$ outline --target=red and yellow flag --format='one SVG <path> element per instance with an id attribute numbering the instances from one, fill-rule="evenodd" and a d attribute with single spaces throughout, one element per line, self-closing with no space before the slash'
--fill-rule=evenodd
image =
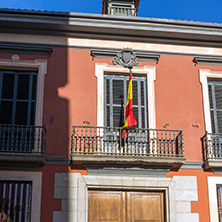
<path id="1" fill-rule="evenodd" d="M 137 122 L 133 113 L 133 99 L 132 82 L 132 72 L 131 70 L 129 80 L 128 93 L 127 97 L 126 112 L 126 118 L 125 123 L 123 127 L 123 128 L 127 128 L 132 126 L 137 125 Z M 126 130 L 124 130 L 122 134 L 122 137 L 123 139 L 127 137 L 128 135 L 128 131 L 124 132 Z"/>

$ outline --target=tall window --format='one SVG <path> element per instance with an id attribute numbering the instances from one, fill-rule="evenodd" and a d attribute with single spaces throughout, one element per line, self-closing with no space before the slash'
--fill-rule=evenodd
<path id="1" fill-rule="evenodd" d="M 42 129 L 35 127 L 36 96 L 37 88 L 37 72 L 17 71 L 8 71 L 0 70 L 0 136 L 0 151 L 7 152 L 32 152 L 35 147 L 40 147 L 36 142 L 40 137 Z"/>
<path id="2" fill-rule="evenodd" d="M 210 108 L 211 118 L 212 132 L 215 133 L 222 133 L 222 82 L 220 81 L 209 81 L 208 84 L 209 98 Z"/>
<path id="3" fill-rule="evenodd" d="M 216 186 L 217 192 L 217 197 L 218 211 L 219 222 L 222 222 L 222 185 L 221 184 L 217 184 Z"/>
<path id="4" fill-rule="evenodd" d="M 105 126 L 118 127 L 123 127 L 125 120 L 125 109 L 127 98 L 128 85 L 129 81 L 129 76 L 105 75 L 104 78 L 104 109 L 105 107 L 104 114 L 104 122 Z M 133 111 L 138 124 L 137 127 L 142 128 L 147 128 L 147 98 L 146 77 L 141 77 L 133 76 L 132 80 L 133 82 Z"/>
<path id="5" fill-rule="evenodd" d="M 1 179 L 0 184 L 0 216 L 1 214 L 0 220 L 3 221 L 7 221 L 26 222 L 31 222 L 31 212 L 32 190 L 32 181 L 2 181 Z"/>
<path id="6" fill-rule="evenodd" d="M 36 102 L 37 80 L 37 72 L 17 71 L 8 71 L 0 70 L 0 124 L 25 125 L 35 125 L 35 112 Z"/>

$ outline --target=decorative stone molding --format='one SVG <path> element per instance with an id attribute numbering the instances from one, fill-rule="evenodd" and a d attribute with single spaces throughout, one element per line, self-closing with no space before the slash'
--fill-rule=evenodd
<path id="1" fill-rule="evenodd" d="M 208 69 L 201 69 L 200 68 L 199 73 L 200 82 L 202 85 L 203 100 L 204 110 L 205 124 L 205 128 L 208 133 L 212 133 L 212 129 L 211 124 L 209 100 L 208 83 L 208 79 L 211 78 L 215 79 L 222 80 L 222 71 L 212 71 Z"/>
<path id="2" fill-rule="evenodd" d="M 33 54 L 51 55 L 51 54 L 53 51 L 51 47 L 43 46 L 41 46 L 37 44 L 18 43 L 10 43 L 0 42 L 0 52 L 18 53 Z"/>
<path id="3" fill-rule="evenodd" d="M 97 126 L 103 126 L 104 124 L 104 83 L 103 85 L 104 77 L 105 73 L 113 73 L 117 75 L 128 74 L 129 70 L 126 68 L 118 66 L 110 65 L 109 65 L 105 63 L 96 63 L 95 68 L 95 75 L 97 78 Z M 146 76 L 147 80 L 148 99 L 147 104 L 147 109 L 149 114 L 148 117 L 148 122 L 149 128 L 155 129 L 156 128 L 156 124 L 155 103 L 155 96 L 154 83 L 156 79 L 156 68 L 153 66 L 146 66 L 142 67 L 137 67 L 133 68 L 133 73 L 135 73 L 141 75 Z"/>
<path id="4" fill-rule="evenodd" d="M 47 73 L 47 60 L 43 59 L 29 60 L 21 60 L 19 56 L 15 54 L 15 55 L 12 56 L 11 59 L 0 59 L 0 67 L 8 67 L 10 70 L 10 67 L 16 67 L 20 70 L 22 70 L 24 67 L 27 71 L 27 68 L 34 69 L 38 72 L 37 88 L 36 105 L 36 111 L 35 124 L 36 126 L 40 126 L 42 125 L 43 111 L 43 104 L 44 86 L 44 82 L 45 76 Z"/>
<path id="5" fill-rule="evenodd" d="M 132 69 L 133 67 L 138 65 L 138 63 L 137 58 L 135 54 L 131 48 L 124 48 L 119 52 L 118 52 L 113 61 L 114 66 L 115 65 L 119 65 L 122 66 L 126 68 Z"/>
<path id="6" fill-rule="evenodd" d="M 158 62 L 159 58 L 160 58 L 160 54 L 157 52 L 153 52 L 138 50 L 134 50 L 134 52 L 136 56 L 138 61 L 149 61 Z M 91 52 L 91 56 L 97 58 L 114 58 L 117 54 L 119 51 L 119 49 L 114 49 L 103 48 L 99 49 L 92 49 Z"/>
<path id="7" fill-rule="evenodd" d="M 144 177 L 133 177 L 127 176 L 123 177 L 119 176 L 84 176 L 79 173 L 55 173 L 54 196 L 55 199 L 61 199 L 62 203 L 62 211 L 53 211 L 53 222 L 67 221 L 68 222 L 88 222 L 88 189 L 128 190 L 132 191 L 137 190 L 146 191 L 151 190 L 156 191 L 160 190 L 165 191 L 166 201 L 166 222 L 199 222 L 199 214 L 191 212 L 191 201 L 198 201 L 197 184 L 196 177 L 192 176 L 176 176 L 172 178 Z"/>
<path id="8" fill-rule="evenodd" d="M 195 58 L 194 56 L 193 62 L 199 64 L 203 64 L 218 65 L 222 65 L 222 57 L 220 56 L 196 56 Z"/>

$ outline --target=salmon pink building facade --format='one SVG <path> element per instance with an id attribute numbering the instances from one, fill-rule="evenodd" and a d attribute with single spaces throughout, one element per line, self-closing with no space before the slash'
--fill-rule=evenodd
<path id="1" fill-rule="evenodd" d="M 58 222 L 62 221 L 73 222 L 115 221 L 124 222 L 130 221 L 193 222 L 222 222 L 221 208 L 222 166 L 221 136 L 222 130 L 222 26 L 218 24 L 133 17 L 126 11 L 120 11 L 121 6 L 131 10 L 132 15 L 138 11 L 139 0 L 133 5 L 118 5 L 115 1 L 103 1 L 103 11 L 105 15 L 5 9 L 0 9 L 0 202 L 0 221 L 23 221 L 42 222 L 49 221 Z M 128 64 L 132 64 L 133 111 L 138 125 L 128 129 L 128 137 L 122 137 L 129 77 Z M 116 60 L 123 63 L 116 64 Z"/>

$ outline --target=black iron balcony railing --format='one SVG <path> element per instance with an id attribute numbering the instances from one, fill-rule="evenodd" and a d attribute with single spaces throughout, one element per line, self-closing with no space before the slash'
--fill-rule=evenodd
<path id="1" fill-rule="evenodd" d="M 15 125 L 0 125 L 0 154 L 1 152 L 12 153 L 35 153 L 44 154 L 45 152 L 45 148 L 46 140 L 45 136 L 46 134 L 46 130 L 44 126 L 35 126 Z"/>
<path id="2" fill-rule="evenodd" d="M 128 130 L 128 136 L 126 137 L 126 131 L 121 128 L 115 127 L 103 127 L 81 126 L 73 126 L 72 143 L 72 154 L 77 155 L 84 155 L 93 154 L 104 155 L 111 156 L 109 155 L 134 156 L 145 156 L 168 157 L 184 157 L 183 138 L 183 132 L 180 130 L 152 129 L 148 129 L 138 128 Z"/>
<path id="3" fill-rule="evenodd" d="M 203 145 L 203 150 L 204 160 L 213 159 L 222 159 L 222 134 L 216 133 L 210 133 L 206 132 L 206 133 L 202 139 Z"/>

